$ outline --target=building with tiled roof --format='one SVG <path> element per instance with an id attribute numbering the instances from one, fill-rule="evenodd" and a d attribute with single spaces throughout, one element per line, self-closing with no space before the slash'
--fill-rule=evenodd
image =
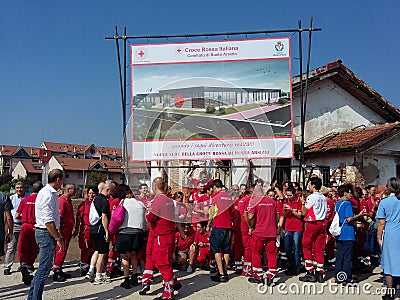
<path id="1" fill-rule="evenodd" d="M 32 181 L 30 182 L 41 181 L 42 179 L 43 163 L 34 162 L 22 161 L 18 161 L 17 166 L 13 169 L 12 173 L 12 177 L 15 178 L 25 178 L 27 177 Z"/>
<path id="2" fill-rule="evenodd" d="M 334 180 L 341 182 L 353 182 L 361 185 L 374 184 L 380 186 L 385 185 L 388 178 L 394 176 L 399 176 L 400 154 L 400 145 L 398 136 L 400 117 L 400 110 L 383 97 L 338 60 L 309 72 L 307 100 L 305 115 L 304 139 L 306 148 L 305 155 L 305 162 L 308 166 L 313 165 L 321 167 L 325 181 Z M 293 80 L 293 107 L 295 140 L 300 143 L 301 138 L 300 115 L 301 108 L 300 101 L 300 76 L 295 76 Z M 289 180 L 298 180 L 298 173 L 292 170 Z M 295 165 L 300 163 L 295 159 L 291 163 Z M 303 85 L 306 78 L 303 73 Z M 314 170 L 318 173 L 318 167 Z"/>
<path id="3" fill-rule="evenodd" d="M 93 144 L 84 145 L 50 142 L 43 142 L 39 148 L 22 146 L 0 145 L 0 175 L 12 176 L 14 178 L 21 178 L 28 177 L 32 181 L 41 180 L 45 183 L 48 180 L 46 175 L 49 170 L 55 168 L 62 168 L 66 174 L 66 182 L 81 185 L 89 172 L 100 172 L 108 175 L 109 178 L 114 180 L 119 183 L 125 182 L 125 178 L 122 167 L 122 149 L 109 147 L 97 146 Z M 129 181 L 133 185 L 140 184 L 140 180 L 144 182 L 149 182 L 149 176 L 147 162 L 140 163 L 130 163 Z"/>
<path id="4" fill-rule="evenodd" d="M 11 175 L 14 169 L 19 161 L 28 162 L 40 162 L 46 160 L 45 154 L 48 155 L 43 149 L 31 147 L 19 146 L 4 145 L 0 145 L 0 175 Z"/>
<path id="5" fill-rule="evenodd" d="M 54 156 L 70 157 L 81 158 L 91 158 L 107 160 L 111 160 L 122 161 L 122 148 L 116 148 L 97 146 L 93 144 L 83 145 L 77 144 L 73 144 L 50 142 L 44 142 L 41 144 L 41 148 L 51 151 Z"/>
<path id="6" fill-rule="evenodd" d="M 79 186 L 86 185 L 88 174 L 92 172 L 98 172 L 104 174 L 109 179 L 111 179 L 119 183 L 125 182 L 125 176 L 123 172 L 122 164 L 118 161 L 77 158 L 64 157 L 58 156 L 53 156 L 45 166 L 43 174 L 47 174 L 51 170 L 57 168 L 62 169 L 65 174 L 65 183 L 73 183 Z M 147 167 L 145 163 L 136 163 L 134 168 L 131 170 L 130 185 L 136 185 L 140 184 L 140 180 L 148 180 L 149 176 Z M 47 182 L 47 178 L 43 176 L 42 180 L 45 184 Z"/>
<path id="7" fill-rule="evenodd" d="M 355 183 L 360 185 L 365 184 L 374 184 L 378 186 L 384 186 L 388 178 L 395 176 L 399 176 L 400 166 L 400 122 L 395 122 L 367 127 L 361 126 L 361 127 L 338 133 L 336 132 L 307 145 L 305 154 L 308 162 L 313 161 L 323 165 L 331 165 L 331 178 L 341 182 L 346 181 Z"/>

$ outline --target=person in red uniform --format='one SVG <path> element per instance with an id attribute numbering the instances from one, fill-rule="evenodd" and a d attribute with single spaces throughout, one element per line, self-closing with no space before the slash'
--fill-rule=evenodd
<path id="1" fill-rule="evenodd" d="M 210 233 L 206 229 L 207 225 L 207 221 L 202 221 L 197 224 L 197 230 L 195 234 L 194 243 L 190 246 L 189 259 L 189 265 L 187 269 L 187 273 L 192 273 L 194 269 L 193 268 L 196 264 L 200 267 L 205 267 L 208 259 L 210 264 L 212 258 L 210 250 Z"/>
<path id="2" fill-rule="evenodd" d="M 283 227 L 285 231 L 284 237 L 285 249 L 288 259 L 288 270 L 286 271 L 286 275 L 295 275 L 301 267 L 300 261 L 301 257 L 301 242 L 303 231 L 303 222 L 301 213 L 302 201 L 297 197 L 295 188 L 293 186 L 289 186 L 286 191 L 283 203 L 284 214 L 285 218 Z"/>
<path id="3" fill-rule="evenodd" d="M 236 268 L 236 273 L 240 274 L 239 273 L 242 262 L 237 260 L 239 258 L 236 253 L 236 251 L 243 255 L 243 266 L 241 272 L 242 276 L 251 276 L 252 272 L 251 263 L 251 255 L 252 257 L 250 238 L 249 233 L 248 235 L 249 228 L 244 218 L 245 211 L 248 206 L 250 199 L 250 194 L 245 184 L 241 184 L 239 188 L 240 192 L 239 198 L 237 202 L 237 210 L 240 216 L 239 223 L 239 227 L 241 242 L 237 244 L 241 245 L 235 247 L 235 263 L 236 267 L 239 266 L 239 270 Z M 240 246 L 243 246 L 241 251 Z"/>
<path id="4" fill-rule="evenodd" d="M 197 190 L 193 191 L 189 199 L 189 201 L 192 205 L 191 218 L 191 222 L 194 228 L 195 227 L 197 226 L 197 222 L 202 221 L 208 220 L 208 216 L 207 211 L 208 213 L 209 198 L 206 193 L 206 187 L 203 183 L 199 181 L 197 184 Z"/>
<path id="5" fill-rule="evenodd" d="M 92 256 L 95 250 L 93 242 L 90 235 L 90 226 L 89 217 L 90 207 L 92 202 L 94 198 L 98 194 L 98 190 L 95 186 L 89 188 L 87 194 L 87 199 L 83 200 L 79 205 L 77 209 L 75 224 L 75 228 L 73 234 L 73 238 L 78 236 L 79 242 L 79 247 L 81 250 L 81 259 L 79 265 L 81 272 L 81 276 L 85 276 L 89 270 L 90 262 Z"/>
<path id="6" fill-rule="evenodd" d="M 242 240 L 240 227 L 241 223 L 241 217 L 240 212 L 238 209 L 239 195 L 240 197 L 239 190 L 239 186 L 235 184 L 231 186 L 233 191 L 231 193 L 232 201 L 234 201 L 233 208 L 234 206 L 233 214 L 232 229 L 232 233 L 230 249 L 231 255 L 233 254 L 234 269 L 236 274 L 242 274 L 242 267 L 243 269 L 242 260 L 244 250 Z M 236 189 L 237 187 L 237 193 Z"/>
<path id="7" fill-rule="evenodd" d="M 189 258 L 189 254 L 190 248 L 194 241 L 194 231 L 191 225 L 191 224 L 186 223 L 182 225 L 183 229 L 183 233 L 184 235 L 182 237 L 180 232 L 176 232 L 175 237 L 175 242 L 177 249 L 177 254 L 176 261 L 178 265 L 180 265 L 182 270 L 186 270 L 186 263 Z"/>
<path id="8" fill-rule="evenodd" d="M 62 267 L 66 257 L 69 244 L 71 240 L 74 226 L 75 218 L 71 199 L 76 193 L 76 188 L 75 184 L 66 184 L 64 188 L 64 193 L 58 198 L 60 218 L 60 228 L 59 230 L 64 240 L 65 245 L 64 249 L 60 249 L 58 244 L 56 248 L 56 252 L 54 257 L 53 270 L 53 280 L 55 281 L 62 282 L 71 277 L 71 275 L 67 274 L 62 271 Z"/>
<path id="9" fill-rule="evenodd" d="M 36 222 L 35 213 L 35 205 L 37 194 L 43 187 L 42 182 L 35 182 L 32 186 L 32 194 L 22 199 L 16 211 L 15 218 L 21 220 L 22 225 L 21 226 L 20 235 L 18 243 L 18 258 L 20 262 L 20 269 L 22 276 L 22 280 L 25 285 L 30 285 L 33 277 L 30 273 L 34 269 L 33 265 L 37 256 L 39 249 L 36 243 L 35 236 L 35 230 L 34 226 Z"/>
<path id="10" fill-rule="evenodd" d="M 187 203 L 183 203 L 184 195 L 182 192 L 179 191 L 174 194 L 173 198 L 175 202 L 177 213 L 178 211 L 178 222 L 182 223 L 186 223 L 188 220 L 188 210 L 186 204 Z"/>
<path id="11" fill-rule="evenodd" d="M 264 193 L 261 187 L 256 185 L 254 189 L 252 197 L 247 208 L 246 220 L 249 227 L 249 233 L 251 237 L 252 262 L 253 276 L 248 279 L 249 282 L 267 284 L 269 287 L 272 283 L 274 277 L 277 273 L 277 255 L 278 251 L 276 243 L 276 238 L 280 233 L 284 219 L 282 210 L 280 209 L 275 200 L 267 196 L 263 196 Z M 265 282 L 262 266 L 261 256 L 264 249 L 268 260 L 268 269 Z"/>
<path id="12" fill-rule="evenodd" d="M 227 270 L 229 264 L 230 252 L 230 242 L 232 231 L 233 206 L 233 202 L 230 194 L 224 191 L 222 182 L 219 178 L 213 181 L 213 189 L 214 193 L 212 199 L 212 204 L 210 212 L 210 218 L 208 222 L 207 231 L 210 231 L 210 226 L 213 221 L 213 225 L 210 236 L 211 251 L 214 253 L 218 270 L 217 274 L 211 276 L 211 280 L 219 282 L 226 282 L 229 280 Z"/>
<path id="13" fill-rule="evenodd" d="M 368 193 L 367 199 L 372 203 L 373 207 L 373 215 L 375 216 L 376 213 L 380 202 L 381 200 L 379 196 L 377 195 L 376 194 L 376 186 L 374 185 L 368 185 L 366 188 L 366 189 Z"/>
<path id="14" fill-rule="evenodd" d="M 309 282 L 317 282 L 324 283 L 324 257 L 326 230 L 326 225 L 325 220 L 327 208 L 327 204 L 326 197 L 319 192 L 322 186 L 322 180 L 317 177 L 311 177 L 309 184 L 309 189 L 312 194 L 308 196 L 306 200 L 302 202 L 302 215 L 306 223 L 304 232 L 303 233 L 302 245 L 306 271 L 307 271 L 306 275 L 299 278 L 300 281 Z"/>
<path id="15" fill-rule="evenodd" d="M 360 262 L 359 266 L 362 267 L 362 272 L 368 273 L 372 270 L 370 253 L 363 252 L 363 246 L 366 240 L 366 236 L 369 229 L 369 225 L 365 223 L 363 224 L 359 221 L 355 221 L 362 226 L 357 226 L 355 256 L 358 260 Z M 375 196 L 375 186 L 369 186 L 369 193 L 367 189 L 365 196 L 362 189 L 360 193 L 359 204 L 359 212 L 363 212 L 369 216 L 370 218 L 374 220 L 374 216 L 377 208 L 376 209 L 375 205 L 379 206 L 380 198 Z M 357 268 L 354 269 L 357 270 Z"/>
<path id="16" fill-rule="evenodd" d="M 334 215 L 334 208 L 337 201 L 337 199 L 334 192 L 330 186 L 327 191 L 327 197 L 326 195 L 327 203 L 327 211 L 325 219 L 326 224 L 326 228 L 329 228 L 332 222 Z M 334 237 L 332 236 L 328 230 L 327 229 L 326 238 L 325 256 L 328 266 L 329 267 L 330 267 L 334 265 L 336 259 L 334 250 L 336 241 Z"/>
<path id="17" fill-rule="evenodd" d="M 213 182 L 213 178 L 211 176 L 208 172 L 204 170 L 199 173 L 199 178 L 197 179 L 192 177 L 192 174 L 195 169 L 194 167 L 187 175 L 188 179 L 189 177 L 193 186 L 193 192 L 196 192 L 197 190 L 198 183 L 202 183 L 205 187 L 207 190 L 207 188 L 212 186 Z"/>
<path id="18" fill-rule="evenodd" d="M 162 295 L 155 299 L 174 299 L 174 290 L 180 289 L 181 285 L 174 277 L 172 266 L 172 256 L 174 249 L 174 244 L 176 228 L 175 223 L 175 210 L 173 200 L 165 194 L 167 185 L 160 176 L 152 181 L 152 189 L 155 196 L 150 205 L 147 207 L 146 218 L 150 224 L 150 228 L 146 252 L 146 266 L 142 278 L 142 288 L 138 293 L 143 296 L 149 290 L 152 279 L 154 266 L 160 271 L 163 281 L 164 289 Z M 178 228 L 183 236 L 182 230 L 178 222 Z"/>

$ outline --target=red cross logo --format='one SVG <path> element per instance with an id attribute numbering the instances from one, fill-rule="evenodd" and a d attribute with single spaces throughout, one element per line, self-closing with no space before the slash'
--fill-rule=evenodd
<path id="1" fill-rule="evenodd" d="M 144 52 L 141 48 L 137 53 L 137 55 L 141 58 L 143 58 L 145 55 L 146 54 L 145 51 Z"/>
<path id="2" fill-rule="evenodd" d="M 181 48 L 177 48 L 176 51 L 179 55 L 180 54 L 182 53 L 182 49 Z"/>

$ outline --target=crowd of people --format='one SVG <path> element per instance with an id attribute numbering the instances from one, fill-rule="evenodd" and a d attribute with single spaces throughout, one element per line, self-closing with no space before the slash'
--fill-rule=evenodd
<path id="1" fill-rule="evenodd" d="M 71 239 L 78 238 L 81 252 L 79 267 L 80 273 L 95 285 L 108 283 L 110 279 L 123 276 L 121 287 L 127 289 L 140 285 L 139 295 L 144 295 L 150 291 L 154 273 L 159 272 L 162 277 L 164 289 L 160 299 L 174 299 L 174 291 L 183 287 L 174 274 L 174 268 L 191 274 L 199 268 L 210 271 L 210 280 L 217 282 L 229 282 L 229 268 L 240 276 L 247 277 L 249 282 L 271 286 L 279 270 L 283 270 L 287 276 L 299 276 L 299 281 L 324 283 L 326 270 L 334 270 L 336 283 L 344 285 L 356 281 L 359 273 L 371 273 L 374 267 L 381 264 L 384 274 L 383 278 L 389 292 L 383 298 L 391 300 L 394 296 L 393 289 L 400 274 L 400 266 L 395 262 L 400 236 L 400 178 L 389 178 L 386 190 L 377 196 L 376 186 L 370 185 L 364 188 L 345 183 L 329 182 L 325 187 L 317 176 L 309 176 L 307 188 L 303 190 L 297 182 L 288 182 L 268 184 L 258 178 L 252 186 L 237 183 L 227 188 L 220 179 L 212 179 L 206 171 L 201 172 L 198 179 L 192 178 L 193 190 L 173 191 L 161 177 L 154 178 L 150 188 L 146 183 L 133 190 L 128 186 L 108 180 L 86 189 L 84 199 L 74 212 L 71 198 L 76 194 L 76 187 L 72 184 L 63 185 L 64 173 L 56 169 L 49 172 L 48 183 L 45 187 L 39 182 L 33 183 L 33 193 L 26 196 L 24 183 L 16 183 L 16 193 L 10 198 L 1 192 L 1 208 L 5 214 L 8 226 L 0 228 L 2 233 L 7 233 L 0 240 L 7 243 L 4 265 L 4 275 L 10 275 L 16 251 L 18 255 L 23 282 L 30 287 L 28 299 L 40 299 L 47 276 L 53 271 L 53 281 L 65 282 L 71 275 L 62 270 Z M 338 218 L 341 233 L 334 237 L 329 231 L 336 214 Z M 123 219 L 116 230 L 111 227 L 122 205 Z M 34 262 L 39 253 L 39 266 L 34 276 Z"/>

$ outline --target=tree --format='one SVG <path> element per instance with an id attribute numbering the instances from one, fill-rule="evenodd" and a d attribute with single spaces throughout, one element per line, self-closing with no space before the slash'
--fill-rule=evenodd
<path id="1" fill-rule="evenodd" d="M 107 181 L 107 174 L 105 173 L 100 172 L 96 171 L 89 171 L 87 175 L 87 185 L 91 185 L 96 186 L 101 182 L 104 182 L 106 179 Z"/>

